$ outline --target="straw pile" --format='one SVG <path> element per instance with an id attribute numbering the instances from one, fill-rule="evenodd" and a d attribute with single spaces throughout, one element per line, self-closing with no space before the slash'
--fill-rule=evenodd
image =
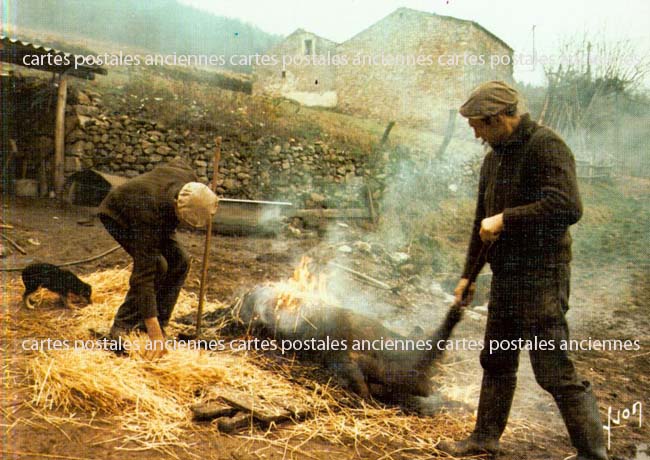
<path id="1" fill-rule="evenodd" d="M 168 445 L 186 446 L 182 436 L 184 428 L 192 427 L 190 406 L 203 400 L 218 396 L 220 388 L 235 388 L 253 394 L 263 391 L 265 396 L 276 394 L 285 397 L 290 394 L 301 400 L 309 400 L 311 396 L 308 391 L 252 364 L 249 358 L 222 353 L 212 353 L 193 350 L 174 350 L 157 362 L 147 362 L 136 356 L 120 358 L 104 351 L 91 351 L 74 349 L 51 353 L 42 353 L 31 361 L 31 370 L 34 379 L 32 404 L 48 409 L 60 409 L 69 414 L 80 410 L 114 416 L 120 428 L 131 433 L 128 439 L 146 447 L 164 447 Z"/>
<path id="2" fill-rule="evenodd" d="M 155 362 L 144 361 L 140 353 L 134 352 L 128 357 L 119 357 L 102 349 L 94 349 L 98 342 L 90 337 L 89 330 L 106 331 L 125 294 L 128 283 L 129 269 L 97 272 L 84 280 L 93 286 L 93 305 L 75 310 L 71 317 L 61 320 L 63 327 L 57 330 L 61 335 L 54 338 L 66 341 L 66 345 L 57 350 L 41 350 L 31 360 L 28 370 L 33 382 L 33 405 L 50 410 L 59 409 L 70 414 L 80 411 L 95 412 L 115 417 L 119 427 L 131 433 L 127 438 L 146 447 L 163 448 L 170 445 L 185 445 L 182 436 L 183 429 L 192 426 L 190 407 L 204 398 L 218 395 L 219 387 L 235 388 L 252 393 L 259 391 L 266 393 L 296 394 L 308 399 L 309 393 L 297 385 L 288 383 L 273 373 L 253 365 L 251 357 L 239 354 L 191 349 L 171 349 L 167 355 Z M 174 314 L 180 315 L 191 313 L 198 303 L 195 295 L 182 291 Z M 49 307 L 56 298 L 47 293 L 38 292 L 33 298 L 38 308 Z M 128 338 L 139 350 L 144 350 L 146 337 L 134 334 Z M 205 308 L 207 312 L 224 306 L 214 302 L 206 302 Z M 170 332 L 178 326 L 171 323 Z"/>
<path id="3" fill-rule="evenodd" d="M 123 358 L 106 351 L 71 347 L 67 350 L 40 350 L 31 355 L 26 370 L 32 385 L 32 404 L 43 418 L 56 409 L 72 417 L 81 412 L 100 415 L 114 423 L 125 449 L 153 448 L 172 454 L 170 447 L 177 446 L 188 448 L 189 430 L 196 426 L 191 419 L 190 406 L 218 397 L 220 389 L 233 389 L 270 399 L 287 401 L 309 409 L 312 417 L 299 423 L 286 424 L 274 431 L 250 430 L 242 437 L 267 443 L 258 452 L 277 445 L 302 457 L 302 446 L 313 438 L 356 449 L 377 458 L 430 458 L 442 436 L 459 438 L 471 428 L 471 420 L 444 416 L 419 418 L 405 415 L 396 409 L 365 403 L 338 389 L 309 380 L 309 371 L 298 365 L 272 363 L 253 352 L 238 352 L 179 349 L 171 351 L 157 362 L 148 362 L 136 353 Z M 87 329 L 107 330 L 128 286 L 129 269 L 97 272 L 83 280 L 93 285 L 93 304 L 67 315 L 51 316 L 48 324 L 44 321 L 33 321 L 32 326 L 40 329 L 33 336 L 44 337 L 43 330 L 49 327 L 49 337 L 69 340 L 72 344 L 75 339 L 92 340 Z M 194 311 L 198 301 L 193 294 L 182 292 L 174 314 L 181 315 Z M 206 312 L 225 307 L 217 302 L 206 302 Z M 51 299 L 44 294 L 35 308 L 45 308 Z M 174 328 L 181 327 L 172 322 L 167 334 L 174 335 Z M 16 334 L 25 337 L 23 327 Z M 52 420 L 67 420 L 52 415 Z M 131 336 L 135 342 L 143 337 Z"/>

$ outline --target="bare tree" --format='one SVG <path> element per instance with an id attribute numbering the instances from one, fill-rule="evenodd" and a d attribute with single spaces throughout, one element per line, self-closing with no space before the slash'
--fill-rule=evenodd
<path id="1" fill-rule="evenodd" d="M 560 45 L 557 60 L 544 68 L 548 83 L 547 93 L 540 118 L 544 123 L 559 131 L 572 141 L 578 155 L 586 156 L 592 160 L 596 159 L 598 132 L 612 129 L 612 123 L 618 123 L 618 115 L 624 101 L 628 100 L 650 72 L 650 61 L 647 55 L 639 53 L 630 40 L 607 41 L 601 37 L 593 37 L 586 33 L 578 39 L 565 39 Z"/>
<path id="2" fill-rule="evenodd" d="M 582 129 L 592 115 L 592 108 L 598 100 L 612 96 L 618 96 L 634 91 L 650 71 L 650 61 L 647 55 L 638 55 L 632 42 L 628 40 L 610 42 L 600 39 L 594 39 L 586 32 L 580 40 L 565 39 L 560 46 L 557 62 L 544 68 L 548 83 L 548 89 L 545 103 L 544 120 L 547 124 L 565 133 Z"/>

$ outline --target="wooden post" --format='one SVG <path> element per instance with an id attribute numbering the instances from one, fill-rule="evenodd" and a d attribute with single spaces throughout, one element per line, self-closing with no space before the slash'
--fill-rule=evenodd
<path id="1" fill-rule="evenodd" d="M 377 219 L 376 212 L 374 204 L 373 194 L 369 183 L 366 182 L 366 188 L 368 204 L 370 214 L 370 218 L 373 225 L 377 224 Z"/>
<path id="2" fill-rule="evenodd" d="M 448 120 L 446 131 L 441 146 L 440 146 L 436 155 L 437 159 L 441 159 L 445 152 L 452 138 L 454 132 L 455 126 L 455 122 L 457 114 L 457 109 L 449 109 Z"/>
<path id="3" fill-rule="evenodd" d="M 207 276 L 210 244 L 211 240 L 213 215 L 208 219 L 202 265 L 202 271 L 200 284 L 199 301 L 197 311 L 196 328 L 195 337 L 197 340 L 200 336 L 202 318 Z M 213 163 L 213 175 L 211 183 L 211 190 L 216 193 L 217 176 L 221 153 L 221 148 L 222 136 L 215 137 L 215 149 Z"/>
<path id="4" fill-rule="evenodd" d="M 61 198 L 64 186 L 64 158 L 65 136 L 65 111 L 67 95 L 67 77 L 62 73 L 59 77 L 59 82 L 56 113 L 55 132 L 55 153 L 53 173 L 53 182 L 56 195 Z"/>
<path id="5" fill-rule="evenodd" d="M 387 125 L 385 129 L 382 137 L 380 143 L 382 147 L 387 141 L 391 131 L 395 124 L 395 121 L 390 121 Z"/>

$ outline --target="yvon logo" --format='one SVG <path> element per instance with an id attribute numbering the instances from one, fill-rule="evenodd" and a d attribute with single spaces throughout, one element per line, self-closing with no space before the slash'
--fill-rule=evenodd
<path id="1" fill-rule="evenodd" d="M 619 426 L 622 420 L 628 420 L 632 416 L 638 416 L 639 427 L 642 427 L 642 401 L 637 401 L 632 405 L 632 409 L 626 408 L 622 410 L 618 410 L 615 417 L 613 415 L 613 410 L 611 406 L 608 407 L 607 424 L 602 427 L 607 433 L 607 446 L 608 450 L 611 450 L 611 431 L 612 423 Z"/>

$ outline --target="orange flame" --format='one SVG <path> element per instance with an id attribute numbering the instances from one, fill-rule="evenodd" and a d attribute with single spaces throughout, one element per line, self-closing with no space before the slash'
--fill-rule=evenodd
<path id="1" fill-rule="evenodd" d="M 308 267 L 312 259 L 304 255 L 295 270 L 292 277 L 285 282 L 275 284 L 278 293 L 277 298 L 276 309 L 287 309 L 294 310 L 298 309 L 303 305 L 305 298 L 314 296 L 325 297 L 326 287 L 326 277 L 323 275 L 319 275 L 311 273 Z"/>

